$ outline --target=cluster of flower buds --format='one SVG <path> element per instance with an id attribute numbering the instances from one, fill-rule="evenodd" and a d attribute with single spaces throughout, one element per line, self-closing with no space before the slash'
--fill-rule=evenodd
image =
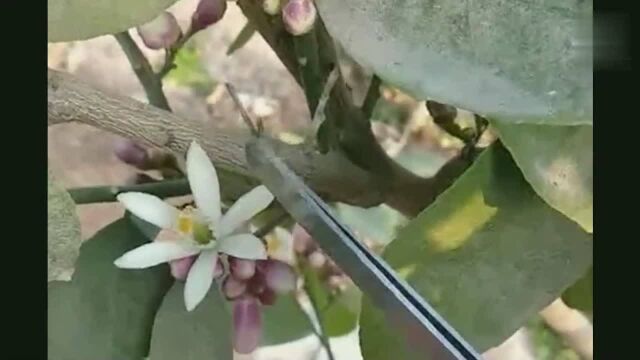
<path id="1" fill-rule="evenodd" d="M 298 256 L 306 259 L 309 266 L 318 272 L 320 278 L 324 280 L 329 289 L 337 293 L 344 291 L 350 284 L 350 280 L 331 258 L 322 252 L 315 241 L 300 225 L 296 224 L 292 231 L 294 250 Z"/>
<path id="2" fill-rule="evenodd" d="M 220 286 L 222 293 L 226 299 L 233 302 L 233 318 L 234 348 L 236 352 L 243 354 L 251 353 L 258 347 L 261 335 L 261 306 L 273 305 L 276 301 L 278 295 L 292 292 L 296 289 L 297 281 L 296 274 L 291 266 L 283 262 L 270 259 L 254 261 L 227 256 L 225 261 L 218 261 L 214 270 L 214 275 Z M 196 257 L 192 256 L 170 262 L 171 274 L 175 279 L 184 281 Z M 222 262 L 228 264 L 227 272 L 223 269 Z"/>
<path id="3" fill-rule="evenodd" d="M 179 25 L 174 15 L 169 12 L 165 11 L 161 14 L 147 23 L 137 27 L 137 31 L 146 47 L 154 50 L 165 49 L 172 49 L 177 42 L 182 38 L 183 34 Z M 221 20 L 227 8 L 226 0 L 200 0 L 191 18 L 191 23 L 188 31 L 189 35 L 200 31 Z"/>

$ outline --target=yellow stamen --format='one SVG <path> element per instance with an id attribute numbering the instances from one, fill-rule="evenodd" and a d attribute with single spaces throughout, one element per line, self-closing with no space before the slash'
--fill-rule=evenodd
<path id="1" fill-rule="evenodd" d="M 269 236 L 266 236 L 267 247 L 267 251 L 268 255 L 272 256 L 280 249 L 282 245 L 280 240 L 277 236 L 271 235 L 267 235 Z"/>
<path id="2" fill-rule="evenodd" d="M 184 234 L 192 234 L 193 230 L 194 223 L 191 214 L 186 213 L 184 212 L 180 212 L 179 216 L 178 214 L 178 218 L 177 225 L 178 231 Z"/>

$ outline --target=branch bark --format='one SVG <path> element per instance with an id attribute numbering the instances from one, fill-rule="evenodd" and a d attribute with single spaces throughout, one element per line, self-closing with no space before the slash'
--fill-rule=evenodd
<path id="1" fill-rule="evenodd" d="M 208 154 L 218 170 L 225 198 L 234 199 L 258 184 L 248 168 L 245 157 L 244 146 L 249 137 L 248 131 L 238 131 L 216 128 L 201 122 L 180 118 L 171 113 L 129 98 L 97 90 L 68 74 L 49 69 L 48 74 L 48 125 L 75 122 L 86 124 L 183 156 L 191 141 L 197 140 Z M 385 202 L 408 216 L 413 216 L 430 203 L 466 168 L 466 164 L 451 162 L 433 178 L 421 178 L 403 169 L 392 174 L 392 184 L 381 184 L 379 177 L 385 175 L 369 172 L 355 165 L 340 152 L 330 152 L 324 155 L 319 153 L 310 144 L 292 145 L 273 140 L 273 145 L 277 154 L 322 197 L 329 201 L 338 201 L 357 206 L 366 207 L 374 206 Z"/>

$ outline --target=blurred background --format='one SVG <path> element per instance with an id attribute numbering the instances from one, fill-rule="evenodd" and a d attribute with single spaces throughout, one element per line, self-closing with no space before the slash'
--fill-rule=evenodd
<path id="1" fill-rule="evenodd" d="M 244 105 L 254 118 L 262 118 L 266 129 L 287 143 L 303 141 L 310 119 L 303 92 L 258 33 L 242 47 L 227 56 L 229 48 L 247 21 L 234 3 L 230 2 L 223 20 L 196 35 L 179 54 L 176 60 L 178 67 L 166 77 L 164 89 L 173 111 L 178 115 L 224 127 L 240 127 L 244 126 L 234 105 L 222 84 L 227 81 L 235 86 Z M 444 162 L 462 148 L 462 142 L 448 135 L 435 125 L 424 104 L 391 87 L 384 86 L 381 98 L 374 112 L 373 121 L 374 132 L 389 154 L 419 175 L 427 176 L 434 173 Z M 91 127 L 75 124 L 63 124 L 48 128 L 48 154 L 50 165 L 66 187 L 133 183 L 138 171 L 119 160 L 114 154 L 114 146 L 120 140 L 117 136 Z M 100 89 L 146 101 L 144 92 L 114 37 L 105 36 L 81 42 L 48 44 L 48 67 L 68 72 Z M 501 346 L 484 354 L 487 359 L 539 359 L 543 360 L 580 359 L 562 334 L 571 331 L 592 331 L 590 327 L 576 330 L 575 313 L 561 303 L 555 303 L 540 316 L 536 316 Z M 339 214 L 362 237 L 381 247 L 392 239 L 397 228 L 403 225 L 404 218 L 386 205 L 366 210 L 339 204 Z M 293 343 L 261 349 L 247 359 L 326 359 L 316 337 L 310 336 Z M 124 210 L 118 203 L 79 205 L 78 212 L 82 226 L 82 239 L 87 239 L 102 227 L 122 216 Z M 357 99 L 363 99 L 370 77 L 367 71 L 345 59 L 343 70 Z M 346 336 L 332 339 L 332 347 L 337 359 L 360 359 L 357 330 Z M 188 24 L 197 0 L 182 0 L 168 10 L 175 15 L 184 30 Z M 154 66 L 162 64 L 164 53 L 144 48 L 135 30 L 130 32 Z M 473 122 L 473 115 L 464 111 L 458 111 L 460 122 Z M 494 137 L 489 129 L 482 141 L 488 143 Z M 158 176 L 151 171 L 148 176 Z"/>

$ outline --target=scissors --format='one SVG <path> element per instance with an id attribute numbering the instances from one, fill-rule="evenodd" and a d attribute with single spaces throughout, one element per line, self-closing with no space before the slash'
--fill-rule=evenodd
<path id="1" fill-rule="evenodd" d="M 348 227 L 342 224 L 326 203 L 305 184 L 275 153 L 268 140 L 262 137 L 255 137 L 245 146 L 246 158 L 254 173 L 273 194 L 279 202 L 300 225 L 318 242 L 320 246 L 354 282 L 385 314 L 388 321 L 404 334 L 408 343 L 407 350 L 412 353 L 411 359 L 447 360 L 460 359 L 481 359 L 480 355 L 408 284 L 396 276 L 393 270 L 386 263 L 357 240 Z"/>

